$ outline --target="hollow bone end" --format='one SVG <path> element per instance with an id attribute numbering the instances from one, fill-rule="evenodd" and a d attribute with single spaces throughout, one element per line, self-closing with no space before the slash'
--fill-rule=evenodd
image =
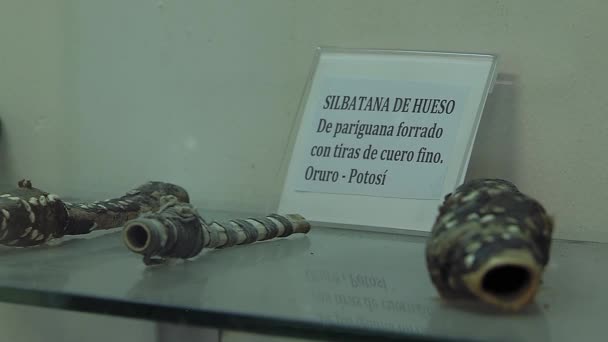
<path id="1" fill-rule="evenodd" d="M 542 267 L 537 263 L 531 253 L 525 250 L 506 250 L 490 258 L 475 271 L 463 276 L 463 281 L 473 295 L 477 297 L 484 302 L 502 310 L 511 311 L 518 311 L 531 302 L 534 298 L 540 284 L 542 271 Z"/>
<path id="2" fill-rule="evenodd" d="M 152 251 L 157 250 L 162 247 L 162 242 L 160 236 L 165 228 L 159 221 L 147 219 L 136 219 L 128 222 L 123 229 L 123 239 L 128 249 L 129 249 L 133 252 L 141 254 L 146 254 Z"/>

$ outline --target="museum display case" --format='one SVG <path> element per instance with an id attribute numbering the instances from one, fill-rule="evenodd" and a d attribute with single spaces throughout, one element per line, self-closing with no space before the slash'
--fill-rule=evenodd
<path id="1" fill-rule="evenodd" d="M 219 1 L 29 1 L 6 0 L 0 6 L 0 315 L 11 327 L 10 340 L 31 341 L 19 334 L 49 317 L 17 313 L 10 305 L 141 321 L 187 329 L 242 332 L 287 341 L 604 341 L 608 252 L 608 233 L 602 215 L 608 192 L 604 82 L 607 68 L 603 38 L 606 4 L 591 1 L 575 4 L 461 1 Z M 104 325 L 76 326 L 74 330 L 91 333 Z M 63 327 L 55 326 L 59 341 Z"/>

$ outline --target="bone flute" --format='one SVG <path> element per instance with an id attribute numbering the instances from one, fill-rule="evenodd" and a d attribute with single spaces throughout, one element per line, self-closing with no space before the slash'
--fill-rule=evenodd
<path id="1" fill-rule="evenodd" d="M 166 196 L 160 201 L 164 202 L 158 212 L 148 212 L 135 219 L 128 221 L 123 228 L 123 240 L 128 249 L 135 253 L 143 255 L 143 260 L 146 265 L 153 265 L 162 263 L 168 259 L 187 259 L 195 257 L 205 248 L 225 248 L 237 245 L 242 245 L 287 236 L 298 233 L 307 234 L 310 229 L 310 224 L 301 216 L 297 214 L 281 215 L 273 214 L 263 217 L 207 222 L 190 203 L 184 203 L 171 196 Z"/>
<path id="2" fill-rule="evenodd" d="M 499 179 L 476 179 L 461 185 L 452 193 L 446 196 L 441 206 L 426 246 L 426 261 L 431 280 L 441 296 L 446 299 L 473 299 L 499 309 L 509 311 L 518 311 L 533 301 L 541 282 L 542 275 L 550 257 L 550 248 L 554 225 L 553 220 L 539 202 L 519 191 L 513 183 Z"/>
<path id="3" fill-rule="evenodd" d="M 33 187 L 30 181 L 23 180 L 18 182 L 18 188 L 0 195 L 0 244 L 15 247 L 30 247 L 43 244 L 53 239 L 57 239 L 67 235 L 77 235 L 86 234 L 96 230 L 101 230 L 121 227 L 126 222 L 145 212 L 159 210 L 161 196 L 171 195 L 184 202 L 189 202 L 188 193 L 181 187 L 173 184 L 161 182 L 149 182 L 135 188 L 120 197 L 94 202 L 73 203 L 62 200 L 56 195 Z"/>

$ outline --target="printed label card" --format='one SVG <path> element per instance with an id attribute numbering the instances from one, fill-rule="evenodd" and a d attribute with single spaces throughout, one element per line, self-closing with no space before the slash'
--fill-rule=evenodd
<path id="1" fill-rule="evenodd" d="M 399 51 L 319 49 L 300 113 L 278 212 L 283 213 L 300 213 L 312 222 L 325 223 L 329 226 L 392 230 L 397 229 L 430 231 L 443 197 L 463 181 L 484 104 L 494 79 L 496 62 L 495 56 L 475 54 Z"/>

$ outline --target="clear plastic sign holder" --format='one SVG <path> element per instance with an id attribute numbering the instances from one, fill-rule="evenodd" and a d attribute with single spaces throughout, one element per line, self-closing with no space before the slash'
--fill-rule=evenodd
<path id="1" fill-rule="evenodd" d="M 277 213 L 299 213 L 315 224 L 341 228 L 387 231 L 429 232 L 444 196 L 464 181 L 473 145 L 486 99 L 495 81 L 497 56 L 486 54 L 418 51 L 318 48 L 292 130 L 283 166 L 283 186 Z"/>

